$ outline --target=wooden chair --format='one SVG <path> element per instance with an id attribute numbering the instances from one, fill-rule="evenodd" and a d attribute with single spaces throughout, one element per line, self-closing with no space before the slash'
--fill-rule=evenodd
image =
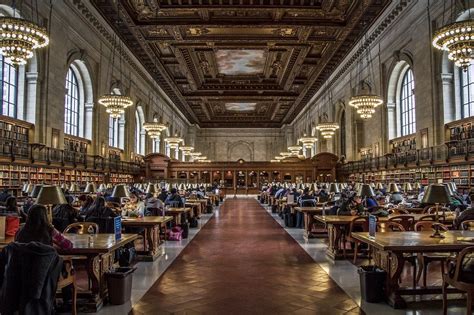
<path id="1" fill-rule="evenodd" d="M 451 256 L 449 253 L 430 253 L 428 256 L 422 253 L 418 253 L 419 270 L 416 279 L 417 284 L 421 276 L 423 273 L 423 286 L 426 287 L 427 270 L 429 263 L 437 261 L 441 262 L 441 271 L 444 275 L 444 264 L 447 259 Z M 420 221 L 415 224 L 415 231 L 431 231 L 437 225 L 441 231 L 448 231 L 448 228 L 443 224 L 432 221 Z"/>
<path id="2" fill-rule="evenodd" d="M 67 286 L 72 286 L 72 298 L 71 315 L 77 315 L 76 303 L 77 305 L 77 291 L 75 283 L 75 274 L 73 266 L 72 257 L 63 257 L 63 266 L 62 271 L 59 278 L 57 286 L 57 292 L 60 292 L 64 288 L 69 287 Z"/>
<path id="3" fill-rule="evenodd" d="M 415 216 L 405 215 L 397 215 L 399 216 L 394 216 L 390 218 L 389 218 L 388 222 L 395 222 L 400 224 L 404 227 L 405 231 L 411 231 L 415 220 L 414 217 Z"/>
<path id="4" fill-rule="evenodd" d="M 474 230 L 474 220 L 468 220 L 461 222 L 460 226 L 461 230 Z"/>
<path id="5" fill-rule="evenodd" d="M 474 297 L 474 283 L 470 282 L 464 282 L 465 278 L 465 273 L 463 270 L 464 259 L 468 257 L 473 259 L 472 254 L 474 254 L 474 247 L 467 247 L 460 252 L 457 256 L 453 262 L 454 264 L 454 270 L 450 270 L 448 265 L 448 272 L 443 274 L 443 283 L 442 287 L 443 297 L 443 314 L 447 315 L 447 289 L 449 285 L 459 290 L 467 293 L 467 297 L 466 314 L 472 314 L 472 301 Z"/>
<path id="6" fill-rule="evenodd" d="M 388 221 L 389 222 L 380 223 L 382 222 L 377 222 L 377 231 L 380 232 L 401 232 L 405 231 L 405 228 L 400 224 L 396 222 Z"/>
<path id="7" fill-rule="evenodd" d="M 89 227 L 92 226 L 94 233 L 92 234 L 98 234 L 99 232 L 99 225 L 93 222 L 77 222 L 69 225 L 64 229 L 63 233 L 73 233 L 82 235 L 83 234 L 88 234 Z"/>
<path id="8" fill-rule="evenodd" d="M 389 213 L 392 214 L 400 215 L 403 214 L 409 214 L 409 211 L 407 209 L 401 208 L 393 208 L 389 210 Z"/>
<path id="9" fill-rule="evenodd" d="M 386 221 L 388 222 L 380 223 L 382 222 L 377 222 L 377 231 L 380 232 L 404 232 L 405 228 L 399 223 L 391 221 Z M 404 257 L 405 261 L 411 264 L 413 268 L 413 288 L 416 288 L 416 283 L 417 283 L 416 279 L 417 273 L 417 257 L 411 254 L 407 253 L 408 254 L 404 254 Z"/>
<path id="10" fill-rule="evenodd" d="M 368 218 L 366 217 L 355 217 L 351 222 L 349 226 L 349 229 L 346 236 L 345 234 L 343 237 L 343 254 L 346 259 L 346 246 L 345 246 L 347 241 L 351 242 L 355 244 L 354 251 L 354 257 L 353 261 L 355 265 L 355 263 L 357 258 L 359 243 L 361 242 L 355 239 L 351 236 L 352 231 L 353 232 L 368 232 L 369 228 Z"/>

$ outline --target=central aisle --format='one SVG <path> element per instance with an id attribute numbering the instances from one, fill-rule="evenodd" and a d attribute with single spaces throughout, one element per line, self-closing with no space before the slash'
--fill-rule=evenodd
<path id="1" fill-rule="evenodd" d="M 359 308 L 329 277 L 254 199 L 227 199 L 218 212 L 184 250 L 163 275 L 134 307 L 133 314 L 164 314 L 168 313 L 183 314 L 270 314 L 274 313 L 321 314 L 359 314 Z"/>

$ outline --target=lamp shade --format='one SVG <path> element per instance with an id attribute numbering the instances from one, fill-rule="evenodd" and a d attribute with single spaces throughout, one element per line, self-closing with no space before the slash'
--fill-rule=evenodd
<path id="1" fill-rule="evenodd" d="M 149 194 L 147 193 L 153 194 L 157 192 L 157 190 L 155 186 L 155 185 L 150 183 L 147 188 L 146 193 Z"/>
<path id="2" fill-rule="evenodd" d="M 128 197 L 129 197 L 129 193 L 127 187 L 124 185 L 116 185 L 113 190 L 111 197 L 119 198 Z"/>
<path id="3" fill-rule="evenodd" d="M 395 183 L 390 183 L 389 188 L 389 192 L 392 193 L 396 193 L 400 192 L 400 191 L 397 184 Z"/>
<path id="4" fill-rule="evenodd" d="M 46 205 L 50 205 L 67 204 L 68 203 L 60 187 L 56 186 L 48 185 L 44 185 L 46 186 L 42 186 L 37 197 L 36 202 L 38 204 Z"/>
<path id="5" fill-rule="evenodd" d="M 113 188 L 112 184 L 110 183 L 109 182 L 106 186 L 107 189 L 109 189 Z"/>
<path id="6" fill-rule="evenodd" d="M 384 187 L 382 183 L 377 183 L 376 188 L 376 190 L 383 190 Z"/>
<path id="7" fill-rule="evenodd" d="M 337 183 L 331 183 L 329 188 L 329 192 L 332 193 L 338 193 L 340 192 L 339 187 Z"/>
<path id="8" fill-rule="evenodd" d="M 370 184 L 362 184 L 358 193 L 359 196 L 364 197 L 371 197 L 375 196 L 375 194 Z"/>
<path id="9" fill-rule="evenodd" d="M 449 184 L 444 184 L 449 195 L 450 196 L 454 195 L 454 192 L 451 185 L 448 183 Z"/>
<path id="10" fill-rule="evenodd" d="M 403 191 L 407 192 L 408 191 L 412 191 L 412 187 L 410 183 L 406 182 L 403 184 Z"/>
<path id="11" fill-rule="evenodd" d="M 451 190 L 451 191 L 453 194 L 456 193 L 457 189 L 456 184 L 453 182 L 449 182 L 448 185 L 450 186 Z"/>
<path id="12" fill-rule="evenodd" d="M 421 184 L 417 182 L 416 184 L 415 182 L 414 188 L 418 190 L 421 189 L 422 185 L 421 187 Z"/>
<path id="13" fill-rule="evenodd" d="M 65 183 L 64 182 L 61 186 L 62 189 L 67 190 L 69 188 L 67 184 Z"/>
<path id="14" fill-rule="evenodd" d="M 69 191 L 72 192 L 79 192 L 80 190 L 79 185 L 78 187 L 77 183 L 72 183 L 70 186 Z"/>
<path id="15" fill-rule="evenodd" d="M 43 185 L 39 184 L 35 185 L 34 185 L 31 191 L 30 196 L 33 198 L 37 198 Z"/>
<path id="16" fill-rule="evenodd" d="M 450 202 L 449 195 L 446 186 L 442 184 L 431 184 L 427 189 L 423 198 L 422 203 L 431 204 L 445 204 Z"/>
<path id="17" fill-rule="evenodd" d="M 24 183 L 24 185 L 22 187 L 22 192 L 27 192 L 28 186 L 29 184 L 28 183 Z"/>
<path id="18" fill-rule="evenodd" d="M 95 193 L 97 190 L 96 185 L 93 183 L 88 183 L 86 186 L 85 190 L 83 191 L 86 193 Z"/>
<path id="19" fill-rule="evenodd" d="M 100 192 L 104 192 L 107 188 L 105 184 L 103 183 L 101 184 L 100 184 L 98 189 Z"/>

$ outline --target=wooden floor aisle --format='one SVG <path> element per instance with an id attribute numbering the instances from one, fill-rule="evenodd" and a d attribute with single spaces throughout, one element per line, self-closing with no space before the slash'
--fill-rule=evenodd
<path id="1" fill-rule="evenodd" d="M 254 199 L 227 199 L 220 210 L 185 249 L 170 267 L 135 306 L 131 314 L 278 314 L 358 314 L 363 313 L 356 305 L 279 225 Z"/>

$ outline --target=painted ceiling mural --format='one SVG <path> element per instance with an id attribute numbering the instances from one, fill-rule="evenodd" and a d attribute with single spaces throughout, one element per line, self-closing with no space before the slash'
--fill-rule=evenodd
<path id="1" fill-rule="evenodd" d="M 278 0 L 279 5 L 274 5 L 272 1 L 246 0 L 244 5 L 241 0 L 204 0 L 200 1 L 186 0 L 91 0 L 92 4 L 96 7 L 176 106 L 189 120 L 202 128 L 239 127 L 277 128 L 292 122 L 340 63 L 364 32 L 392 0 Z M 121 21 L 117 22 L 117 11 L 119 7 Z"/>
<path id="2" fill-rule="evenodd" d="M 233 103 L 226 103 L 225 106 L 226 110 L 231 111 L 237 111 L 241 112 L 246 111 L 254 111 L 256 108 L 256 103 L 248 103 L 237 102 Z"/>
<path id="3" fill-rule="evenodd" d="M 216 53 L 216 59 L 218 66 L 219 73 L 227 75 L 249 75 L 263 73 L 265 60 L 264 55 L 264 50 L 235 49 L 229 50 L 219 49 Z"/>

